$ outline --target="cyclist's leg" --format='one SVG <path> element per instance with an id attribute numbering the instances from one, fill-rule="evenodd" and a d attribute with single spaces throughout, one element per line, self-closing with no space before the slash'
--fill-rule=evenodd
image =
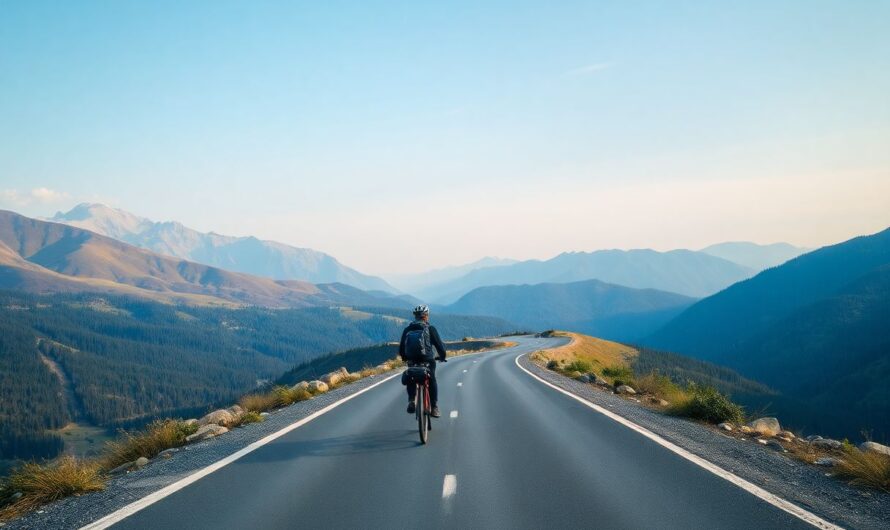
<path id="1" fill-rule="evenodd" d="M 431 406 L 433 407 L 437 406 L 438 396 L 438 389 L 435 371 L 436 369 L 436 363 L 437 362 L 433 361 L 429 363 L 430 365 L 430 382 L 429 386 L 430 400 Z"/>

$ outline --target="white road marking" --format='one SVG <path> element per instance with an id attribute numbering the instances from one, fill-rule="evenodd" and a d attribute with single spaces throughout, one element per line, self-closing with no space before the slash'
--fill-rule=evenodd
<path id="1" fill-rule="evenodd" d="M 468 371 L 469 370 L 465 369 L 464 368 L 463 373 L 467 373 Z"/>
<path id="2" fill-rule="evenodd" d="M 238 451 L 171 484 L 100 519 L 82 527 L 80 530 L 97 530 L 107 528 L 133 514 L 155 503 L 235 461 L 286 434 L 306 424 L 346 402 L 402 374 L 398 371 L 397 373 L 331 404 L 300 420 L 247 446 Z"/>
<path id="3" fill-rule="evenodd" d="M 794 504 L 700 457 L 619 415 L 555 385 L 534 374 L 519 363 L 519 358 L 527 354 L 520 354 L 515 359 L 515 364 L 522 370 L 533 378 L 583 404 L 650 439 L 669 450 L 719 477 L 724 479 L 766 502 L 818 528 L 834 530 L 841 530 L 841 528 Z"/>
<path id="4" fill-rule="evenodd" d="M 456 410 L 452 410 L 450 413 L 450 418 L 457 418 L 458 416 L 458 411 Z"/>
<path id="5" fill-rule="evenodd" d="M 462 382 L 458 382 L 457 385 L 459 387 L 461 387 L 463 383 Z"/>
<path id="6" fill-rule="evenodd" d="M 476 363 L 478 362 L 478 360 L 474 360 L 471 362 Z"/>
<path id="7" fill-rule="evenodd" d="M 443 499 L 448 499 L 456 493 L 456 489 L 457 485 L 456 476 L 452 474 L 448 474 L 450 475 L 445 475 L 443 483 L 442 496 Z"/>

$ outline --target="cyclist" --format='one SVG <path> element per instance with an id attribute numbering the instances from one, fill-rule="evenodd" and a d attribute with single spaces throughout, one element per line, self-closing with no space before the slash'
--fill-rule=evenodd
<path id="1" fill-rule="evenodd" d="M 410 364 L 420 362 L 424 363 L 429 367 L 430 375 L 430 384 L 429 389 L 431 410 L 430 415 L 437 418 L 441 416 L 437 405 L 438 391 L 435 373 L 436 363 L 436 358 L 420 360 L 409 359 L 406 349 L 406 340 L 410 332 L 428 332 L 428 344 L 438 352 L 438 361 L 446 362 L 446 350 L 438 332 L 435 327 L 429 324 L 429 306 L 421 305 L 414 308 L 413 313 L 415 320 L 403 330 L 399 348 L 399 356 Z M 413 414 L 415 410 L 415 402 L 416 386 L 408 383 L 407 390 L 409 401 L 407 412 Z M 432 357 L 434 352 L 430 351 L 428 356 Z"/>

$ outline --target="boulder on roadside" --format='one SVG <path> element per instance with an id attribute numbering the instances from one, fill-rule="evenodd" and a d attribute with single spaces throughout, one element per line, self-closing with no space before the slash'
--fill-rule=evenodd
<path id="1" fill-rule="evenodd" d="M 583 374 L 579 371 L 573 371 L 565 375 L 573 379 L 578 379 Z"/>
<path id="2" fill-rule="evenodd" d="M 778 441 L 774 439 L 767 439 L 765 445 L 770 448 L 778 451 L 783 452 L 785 451 L 785 447 Z"/>
<path id="3" fill-rule="evenodd" d="M 238 417 L 242 416 L 244 414 L 244 410 L 241 406 L 236 404 L 232 406 L 227 409 L 233 416 Z"/>
<path id="4" fill-rule="evenodd" d="M 825 438 L 819 438 L 810 442 L 811 446 L 824 449 L 840 449 L 843 445 L 843 443 L 837 440 Z"/>
<path id="5" fill-rule="evenodd" d="M 755 433 L 754 429 L 747 425 L 743 425 L 738 428 L 741 433 L 750 435 Z"/>
<path id="6" fill-rule="evenodd" d="M 308 392 L 309 390 L 309 382 L 305 381 L 300 381 L 300 382 L 296 384 L 291 387 L 291 390 L 297 391 L 298 390 L 304 390 Z"/>
<path id="7" fill-rule="evenodd" d="M 228 428 L 215 424 L 208 424 L 199 428 L 197 432 L 185 438 L 187 443 L 192 443 L 214 437 L 228 432 Z"/>
<path id="8" fill-rule="evenodd" d="M 623 384 L 618 386 L 614 391 L 618 394 L 630 394 L 628 395 L 636 394 L 636 392 L 633 388 L 628 385 Z"/>
<path id="9" fill-rule="evenodd" d="M 225 426 L 233 424 L 236 420 L 235 416 L 230 412 L 228 410 L 220 409 L 207 414 L 198 421 L 198 426 L 204 426 L 212 424 L 216 425 Z"/>
<path id="10" fill-rule="evenodd" d="M 589 375 L 587 374 L 580 374 L 576 379 L 581 382 L 586 383 L 590 383 L 591 379 Z"/>
<path id="11" fill-rule="evenodd" d="M 320 380 L 330 386 L 335 385 L 349 376 L 349 372 L 344 368 L 346 367 L 341 367 L 339 370 L 323 375 Z"/>
<path id="12" fill-rule="evenodd" d="M 778 432 L 777 437 L 782 438 L 788 441 L 792 441 L 796 438 L 794 434 L 792 432 L 785 430 Z"/>
<path id="13" fill-rule="evenodd" d="M 734 430 L 734 425 L 731 423 L 727 422 L 723 422 L 717 425 L 718 428 L 725 431 L 730 431 L 730 432 Z"/>
<path id="14" fill-rule="evenodd" d="M 127 462 L 116 467 L 107 472 L 110 475 L 116 475 L 125 473 L 131 469 L 135 466 L 135 461 L 130 461 L 132 462 Z"/>
<path id="15" fill-rule="evenodd" d="M 774 417 L 766 417 L 762 418 L 758 418 L 747 425 L 755 432 L 761 435 L 774 436 L 782 431 L 779 421 Z"/>
<path id="16" fill-rule="evenodd" d="M 149 459 L 143 456 L 144 457 L 139 457 L 134 463 L 134 464 L 137 469 L 145 466 L 149 464 Z"/>
<path id="17" fill-rule="evenodd" d="M 859 445 L 859 449 L 863 452 L 866 452 L 882 454 L 890 457 L 890 447 L 885 445 L 870 441 L 868 441 Z"/>
<path id="18" fill-rule="evenodd" d="M 609 386 L 609 384 L 606 380 L 599 376 L 594 374 L 592 379 L 595 384 L 601 386 Z"/>
<path id="19" fill-rule="evenodd" d="M 329 388 L 327 384 L 322 381 L 318 380 L 308 382 L 308 391 L 314 394 L 327 392 Z"/>

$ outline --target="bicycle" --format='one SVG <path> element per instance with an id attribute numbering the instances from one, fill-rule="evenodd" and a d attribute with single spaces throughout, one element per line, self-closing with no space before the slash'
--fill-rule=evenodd
<path id="1" fill-rule="evenodd" d="M 414 384 L 416 389 L 415 396 L 415 414 L 418 424 L 418 430 L 421 443 L 427 444 L 429 432 L 432 428 L 432 423 L 430 414 L 431 406 L 429 393 L 430 375 L 430 369 L 425 365 L 418 366 L 409 366 L 408 370 L 408 376 L 412 384 Z"/>

